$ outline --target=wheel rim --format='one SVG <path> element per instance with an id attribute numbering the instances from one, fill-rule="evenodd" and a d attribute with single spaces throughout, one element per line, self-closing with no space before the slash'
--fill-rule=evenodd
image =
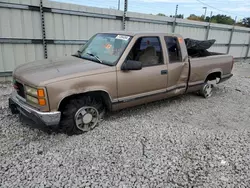
<path id="1" fill-rule="evenodd" d="M 78 110 L 75 115 L 75 123 L 78 129 L 79 129 L 85 132 L 91 130 L 97 125 L 99 118 L 99 113 L 97 109 L 93 107 L 91 107 L 85 106 L 87 107 L 83 107 Z"/>
<path id="2" fill-rule="evenodd" d="M 206 84 L 204 88 L 204 95 L 206 98 L 211 96 L 212 94 L 212 85 L 210 84 Z"/>

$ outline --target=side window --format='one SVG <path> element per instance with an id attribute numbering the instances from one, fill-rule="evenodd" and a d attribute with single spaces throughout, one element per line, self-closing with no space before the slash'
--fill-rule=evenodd
<path id="1" fill-rule="evenodd" d="M 159 38 L 160 37 L 142 37 L 138 39 L 137 40 L 133 47 L 128 56 L 128 59 L 132 60 L 139 61 L 141 62 L 143 67 L 158 65 L 163 64 L 163 57 L 161 45 Z"/>
<path id="2" fill-rule="evenodd" d="M 170 63 L 178 62 L 182 61 L 181 53 L 179 43 L 176 37 L 165 36 L 164 38 L 165 40 L 168 52 L 169 58 Z"/>
<path id="3" fill-rule="evenodd" d="M 145 37 L 143 38 L 142 39 L 140 45 L 140 50 L 145 50 L 149 45 L 154 47 L 155 49 L 158 53 L 161 52 L 161 48 L 159 38 L 157 37 Z"/>

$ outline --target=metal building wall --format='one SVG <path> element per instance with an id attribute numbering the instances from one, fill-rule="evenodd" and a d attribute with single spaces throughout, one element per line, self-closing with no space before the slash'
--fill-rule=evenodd
<path id="1" fill-rule="evenodd" d="M 31 39 L 41 39 L 41 25 L 39 17 L 41 15 L 37 12 L 26 10 L 4 8 L 0 8 L 0 38 L 8 38 Z M 38 59 L 43 58 L 43 54 L 42 45 L 26 44 L 20 43 L 10 44 L 0 43 L 0 72 L 12 71 L 14 67 L 21 64 Z M 31 5 L 39 5 L 38 1 L 29 0 L 25 1 L 15 1 L 11 0 L 7 1 L 6 0 L 3 2 L 12 3 L 16 3 L 23 4 L 27 3 Z"/>
<path id="2" fill-rule="evenodd" d="M 71 55 L 94 34 L 102 31 L 119 30 L 123 30 L 123 11 L 90 7 L 43 0 L 43 8 L 45 24 L 45 29 L 48 57 L 57 56 Z M 44 58 L 43 38 L 40 8 L 40 0 L 1 0 L 0 7 L 0 76 L 10 75 L 11 71 L 18 65 L 28 62 Z M 176 19 L 168 17 L 156 16 L 131 12 L 127 12 L 125 19 L 125 30 L 130 31 L 138 30 L 139 31 L 160 31 L 168 33 L 174 32 L 181 34 L 186 38 L 192 38 L 201 40 L 210 39 L 216 39 L 216 43 L 211 47 L 210 51 L 214 51 L 224 53 L 228 52 L 235 57 L 250 57 L 249 45 L 250 41 L 250 29 L 241 27 L 235 27 L 227 25 L 213 24 L 182 19 Z"/>
<path id="3" fill-rule="evenodd" d="M 208 50 L 221 53 L 227 53 L 228 47 L 228 45 L 225 45 L 229 43 L 232 30 L 233 27 L 229 25 L 215 24 L 212 23 L 211 25 L 210 23 L 211 29 L 209 30 L 208 39 L 216 39 L 215 45 L 214 45 Z"/>
<path id="4" fill-rule="evenodd" d="M 206 29 L 205 27 L 207 23 L 200 22 L 198 23 L 194 21 L 182 19 L 177 19 L 177 25 L 175 31 L 176 33 L 180 33 L 185 38 L 193 38 L 199 40 L 205 40 L 206 33 Z"/>
<path id="5" fill-rule="evenodd" d="M 75 41 L 82 40 L 87 40 L 94 34 L 101 31 L 117 30 L 121 30 L 122 26 L 121 20 L 117 20 L 101 18 L 90 17 L 79 15 L 69 15 L 72 14 L 79 14 L 83 11 L 98 14 L 105 14 L 115 16 L 122 16 L 122 11 L 119 11 L 111 9 L 104 9 L 91 7 L 87 7 L 78 5 L 62 3 L 55 2 L 49 1 L 44 1 L 44 7 L 49 7 L 62 10 L 60 11 L 64 14 L 59 13 L 61 12 L 55 13 L 45 13 L 45 17 L 46 25 L 45 23 L 46 31 L 46 38 L 53 40 L 77 40 Z M 78 44 L 48 44 L 48 57 L 70 55 L 75 52 L 79 49 L 81 42 Z M 68 11 L 69 10 L 74 12 L 64 12 L 64 10 Z"/>
<path id="6" fill-rule="evenodd" d="M 169 23 L 174 20 L 172 19 L 167 17 L 148 15 L 139 13 L 129 12 L 127 13 L 128 21 L 126 21 L 126 30 L 129 31 L 160 31 L 170 33 L 172 28 L 171 24 Z"/>

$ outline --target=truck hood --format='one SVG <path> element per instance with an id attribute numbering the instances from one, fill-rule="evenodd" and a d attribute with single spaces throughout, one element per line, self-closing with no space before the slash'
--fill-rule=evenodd
<path id="1" fill-rule="evenodd" d="M 77 77 L 84 76 L 112 71 L 115 68 L 95 62 L 71 56 L 67 57 L 55 58 L 46 59 L 32 62 L 21 65 L 16 68 L 13 73 L 13 77 L 26 83 L 37 86 L 45 85 L 54 82 L 58 81 L 72 78 Z"/>

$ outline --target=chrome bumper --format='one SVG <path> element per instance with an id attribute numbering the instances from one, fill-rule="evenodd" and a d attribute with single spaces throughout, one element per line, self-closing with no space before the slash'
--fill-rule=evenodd
<path id="1" fill-rule="evenodd" d="M 61 117 L 61 112 L 58 111 L 54 112 L 43 112 L 39 111 L 28 105 L 17 97 L 17 93 L 15 92 L 13 92 L 11 97 L 9 99 L 9 108 L 11 109 L 12 113 L 20 113 L 26 117 L 27 118 L 32 120 L 36 123 L 38 124 L 42 124 L 46 126 L 56 126 L 59 124 Z"/>

